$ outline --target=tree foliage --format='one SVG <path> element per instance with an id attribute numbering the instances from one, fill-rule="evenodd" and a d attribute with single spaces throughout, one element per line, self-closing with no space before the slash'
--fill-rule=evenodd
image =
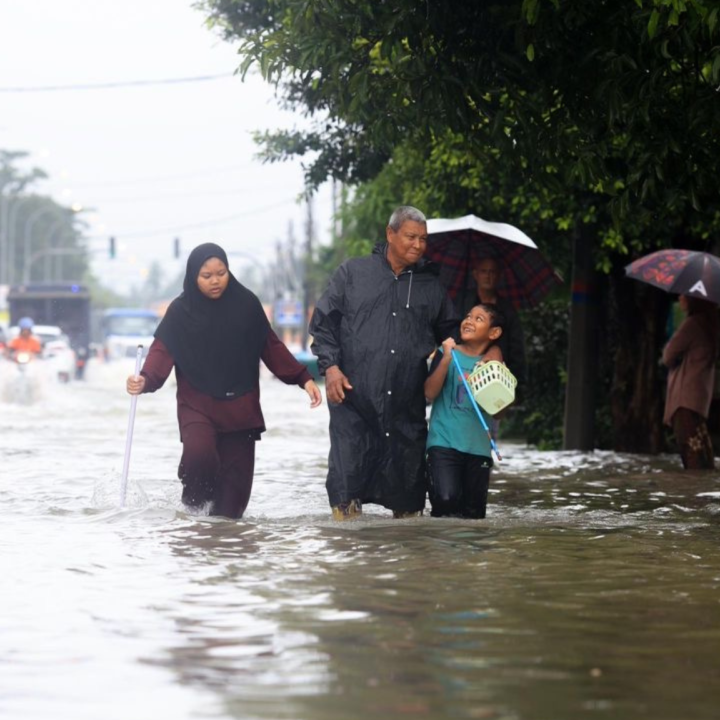
<path id="1" fill-rule="evenodd" d="M 636 283 L 628 285 L 622 269 L 632 256 L 666 245 L 707 249 L 720 228 L 720 204 L 716 188 L 720 153 L 720 53 L 717 3 L 713 0 L 608 0 L 580 3 L 569 0 L 424 0 L 203 0 L 210 24 L 239 46 L 242 74 L 255 67 L 275 86 L 281 102 L 306 114 L 310 129 L 259 133 L 263 156 L 269 161 L 302 156 L 310 189 L 332 177 L 358 186 L 347 213 L 345 242 L 332 256 L 357 253 L 379 238 L 391 209 L 401 202 L 415 204 L 434 216 L 478 215 L 519 225 L 568 275 L 571 239 L 592 244 L 603 277 L 602 314 L 606 321 L 601 346 L 603 431 L 617 447 L 657 451 L 663 445 L 658 406 L 663 391 L 658 373 L 640 371 L 663 343 L 662 322 L 668 302 Z M 562 388 L 562 346 L 539 368 L 545 388 Z M 527 416 L 542 433 L 542 417 L 557 419 L 560 399 L 548 409 L 548 397 L 537 397 Z M 543 334 L 543 323 L 527 323 L 543 349 L 567 341 L 562 332 Z M 555 329 L 565 316 L 560 305 L 548 309 Z M 545 424 L 552 443 L 557 421 Z M 645 312 L 652 314 L 652 323 L 642 323 Z"/>
<path id="2" fill-rule="evenodd" d="M 558 188 L 575 182 L 601 192 L 616 221 L 643 213 L 685 215 L 692 210 L 715 212 L 715 181 L 720 145 L 720 118 L 716 88 L 720 85 L 720 46 L 717 42 L 718 9 L 711 0 L 612 0 L 582 4 L 567 0 L 518 0 L 488 2 L 395 0 L 380 3 L 367 0 L 207 0 L 201 5 L 226 38 L 239 43 L 243 73 L 255 65 L 278 89 L 281 100 L 315 120 L 312 130 L 264 134 L 265 157 L 273 160 L 296 155 L 308 157 L 308 183 L 316 186 L 330 176 L 353 182 L 374 178 L 400 143 L 426 144 L 450 131 L 464 137 L 467 152 L 478 158 L 494 150 L 537 182 Z"/>
<path id="3" fill-rule="evenodd" d="M 23 170 L 22 165 L 29 155 L 24 152 L 0 151 L 0 262 L 8 264 L 3 270 L 3 279 L 14 284 L 28 281 L 54 281 L 61 280 L 82 281 L 88 270 L 88 260 L 82 237 L 82 226 L 73 210 L 57 203 L 51 198 L 32 192 L 33 185 L 39 180 L 47 177 L 44 171 L 38 168 Z"/>

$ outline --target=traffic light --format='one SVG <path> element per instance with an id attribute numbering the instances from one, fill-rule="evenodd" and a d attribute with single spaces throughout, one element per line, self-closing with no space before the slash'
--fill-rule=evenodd
<path id="1" fill-rule="evenodd" d="M 110 259 L 114 259 L 116 256 L 116 246 L 115 237 L 110 236 L 109 241 L 109 255 Z"/>
<path id="2" fill-rule="evenodd" d="M 175 237 L 174 242 L 174 256 L 177 260 L 180 256 L 180 239 Z"/>

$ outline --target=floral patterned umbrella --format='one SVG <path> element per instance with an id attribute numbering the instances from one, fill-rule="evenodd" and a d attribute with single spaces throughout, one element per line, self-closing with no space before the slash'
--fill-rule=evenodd
<path id="1" fill-rule="evenodd" d="M 517 228 L 509 224 L 488 222 L 472 214 L 453 219 L 428 219 L 428 240 L 425 256 L 440 266 L 439 278 L 446 287 L 451 298 L 463 305 L 464 296 L 469 292 L 475 292 L 476 285 L 472 275 L 472 269 L 477 261 L 484 258 L 493 258 L 499 261 L 501 272 L 497 288 L 499 294 L 511 300 L 517 309 L 534 307 L 554 288 L 561 284 L 562 280 L 531 239 Z"/>
<path id="2" fill-rule="evenodd" d="M 627 277 L 646 283 L 671 293 L 692 296 L 720 304 L 720 258 L 704 252 L 679 249 L 665 249 L 644 256 L 627 265 L 625 269 Z"/>

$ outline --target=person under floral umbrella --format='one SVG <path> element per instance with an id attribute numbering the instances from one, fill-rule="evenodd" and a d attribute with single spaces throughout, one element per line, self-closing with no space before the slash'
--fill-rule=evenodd
<path id="1" fill-rule="evenodd" d="M 709 414 L 715 383 L 715 366 L 720 354 L 720 318 L 717 305 L 708 301 L 688 295 L 680 295 L 680 306 L 687 316 L 664 348 L 662 360 L 669 370 L 664 415 L 664 423 L 672 427 L 679 450 L 684 468 L 693 470 L 714 469 L 714 452 L 706 421 Z"/>

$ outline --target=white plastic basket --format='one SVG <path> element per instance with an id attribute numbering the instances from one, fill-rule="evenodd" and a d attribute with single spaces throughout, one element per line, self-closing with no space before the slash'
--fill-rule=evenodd
<path id="1" fill-rule="evenodd" d="M 490 361 L 477 367 L 467 378 L 474 397 L 478 404 L 490 415 L 494 415 L 514 401 L 515 397 L 516 379 L 505 365 L 498 361 Z"/>

